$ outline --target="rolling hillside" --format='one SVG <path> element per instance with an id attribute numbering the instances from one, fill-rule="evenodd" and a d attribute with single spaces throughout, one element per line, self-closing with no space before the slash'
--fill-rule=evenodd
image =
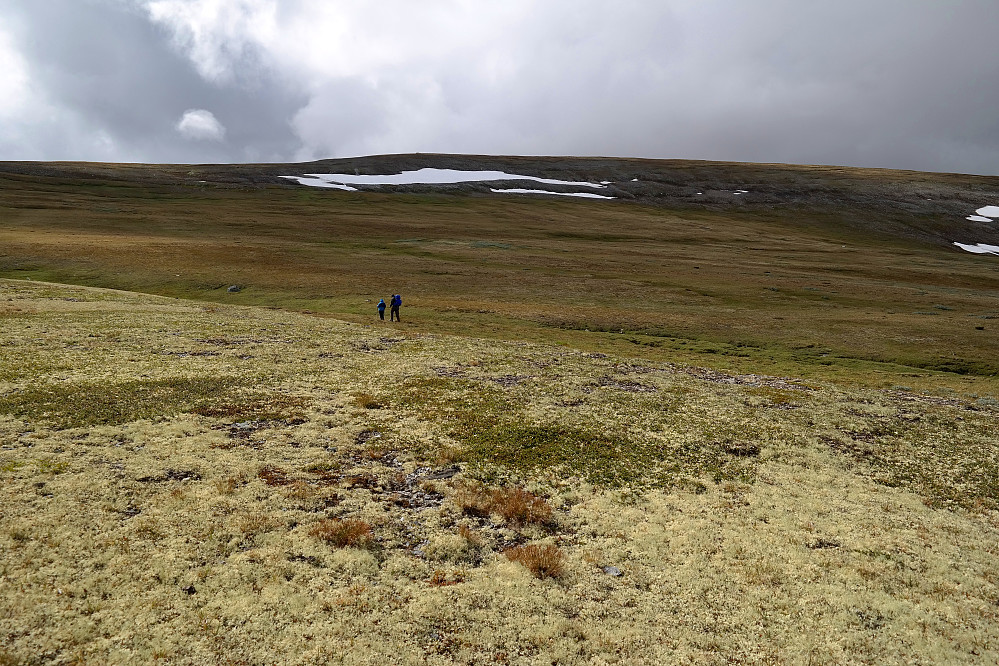
<path id="1" fill-rule="evenodd" d="M 283 165 L 0 164 L 0 664 L 650 664 L 991 664 L 999 660 L 999 334 L 999 255 L 968 253 L 953 243 L 997 245 L 998 178 L 820 167 L 641 160 L 410 155 Z M 368 177 L 428 168 L 505 172 L 507 179 L 458 183 L 376 185 Z M 402 293 L 402 323 L 377 320 L 375 302 Z"/>

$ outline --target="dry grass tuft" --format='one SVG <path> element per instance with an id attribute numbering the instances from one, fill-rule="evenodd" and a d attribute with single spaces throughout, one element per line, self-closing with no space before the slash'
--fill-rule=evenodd
<path id="1" fill-rule="evenodd" d="M 234 494 L 236 488 L 246 480 L 233 476 L 222 479 L 217 479 L 215 482 L 215 486 L 220 495 L 230 495 Z"/>
<path id="2" fill-rule="evenodd" d="M 303 419 L 303 409 L 309 402 L 301 396 L 265 395 L 238 401 L 217 400 L 196 407 L 190 412 L 203 416 L 217 418 L 252 419 L 256 420 Z"/>
<path id="3" fill-rule="evenodd" d="M 340 464 L 333 462 L 318 462 L 308 465 L 304 469 L 307 473 L 315 475 L 319 481 L 325 484 L 329 484 L 336 483 L 339 479 Z"/>
<path id="4" fill-rule="evenodd" d="M 452 572 L 450 575 L 442 570 L 435 570 L 428 582 L 431 587 L 443 587 L 456 585 L 464 582 L 465 578 L 464 572 Z"/>
<path id="5" fill-rule="evenodd" d="M 31 540 L 31 535 L 30 531 L 22 527 L 14 527 L 9 529 L 9 535 L 12 541 L 17 545 L 23 544 Z"/>
<path id="6" fill-rule="evenodd" d="M 385 406 L 373 396 L 367 393 L 357 393 L 355 397 L 354 401 L 357 406 L 366 409 L 381 409 Z"/>
<path id="7" fill-rule="evenodd" d="M 309 534 L 335 548 L 355 547 L 362 548 L 370 546 L 373 541 L 371 526 L 364 521 L 356 519 L 323 519 L 309 530 Z"/>
<path id="8" fill-rule="evenodd" d="M 551 528 L 554 524 L 553 510 L 545 499 L 518 487 L 511 488 L 489 489 L 472 486 L 466 486 L 459 489 L 455 499 L 464 514 L 472 516 L 485 517 L 496 513 L 507 523 L 514 526 L 533 524 Z"/>
<path id="9" fill-rule="evenodd" d="M 263 512 L 258 512 L 242 516 L 239 520 L 239 529 L 245 534 L 250 535 L 270 531 L 278 527 L 279 523 L 277 520 Z"/>
<path id="10" fill-rule="evenodd" d="M 538 545 L 532 544 L 509 549 L 503 552 L 509 560 L 520 563 L 530 571 L 538 579 L 550 578 L 560 578 L 564 572 L 564 556 L 561 550 L 553 545 Z"/>
<path id="11" fill-rule="evenodd" d="M 279 486 L 288 485 L 291 481 L 288 476 L 286 471 L 279 467 L 272 465 L 265 465 L 258 471 L 258 477 L 264 481 L 268 486 Z"/>
<path id="12" fill-rule="evenodd" d="M 482 546 L 484 542 L 481 536 L 468 526 L 463 524 L 459 526 L 458 533 L 460 537 L 464 539 L 472 546 L 477 548 Z"/>
<path id="13" fill-rule="evenodd" d="M 301 501 L 306 500 L 313 496 L 316 492 L 314 488 L 304 481 L 299 480 L 291 483 L 285 493 L 288 498 L 299 500 Z"/>

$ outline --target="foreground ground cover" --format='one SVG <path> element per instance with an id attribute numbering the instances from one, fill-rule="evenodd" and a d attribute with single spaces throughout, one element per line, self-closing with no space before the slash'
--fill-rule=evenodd
<path id="1" fill-rule="evenodd" d="M 999 548 L 999 404 L 993 394 L 848 387 L 822 380 L 734 373 L 653 358 L 626 357 L 567 346 L 441 335 L 270 309 L 197 303 L 99 289 L 7 280 L 0 286 L 0 663 L 670 663 L 994 663 L 999 657 Z"/>

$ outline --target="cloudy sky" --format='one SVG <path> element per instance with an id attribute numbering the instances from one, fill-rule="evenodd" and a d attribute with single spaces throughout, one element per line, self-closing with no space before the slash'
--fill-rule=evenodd
<path id="1" fill-rule="evenodd" d="M 626 156 L 857 165 L 999 174 L 999 0 L 365 0 L 0 0 L 0 160 L 72 160 L 171 162 L 291 161 L 382 153 L 415 152 Z"/>

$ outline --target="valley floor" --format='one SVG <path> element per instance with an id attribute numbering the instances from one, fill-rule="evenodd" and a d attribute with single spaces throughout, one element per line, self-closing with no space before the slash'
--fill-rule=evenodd
<path id="1" fill-rule="evenodd" d="M 854 388 L 788 378 L 728 374 L 685 365 L 627 359 L 556 346 L 412 333 L 383 322 L 371 326 L 273 309 L 202 304 L 125 292 L 0 279 L 0 664 L 310 664 L 997 663 L 999 657 L 999 406 L 993 398 Z"/>

